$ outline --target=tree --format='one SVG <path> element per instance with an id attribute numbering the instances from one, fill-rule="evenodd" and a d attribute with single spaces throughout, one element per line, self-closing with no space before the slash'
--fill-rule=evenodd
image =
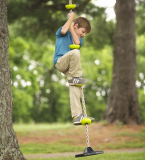
<path id="1" fill-rule="evenodd" d="M 55 40 L 55 38 L 54 33 L 57 31 L 58 27 L 62 26 L 66 21 L 67 15 L 69 11 L 65 8 L 65 5 L 69 3 L 69 0 L 60 0 L 62 1 L 54 0 L 26 0 L 23 1 L 21 0 L 12 1 L 14 0 L 8 0 L 8 20 L 9 24 L 16 23 L 15 28 L 16 28 L 16 32 L 14 33 L 21 35 L 26 38 L 30 38 L 30 34 L 32 39 L 34 37 L 36 42 L 36 38 L 40 43 L 40 38 L 44 43 L 44 40 L 50 39 Z M 99 13 L 99 9 L 94 11 L 93 12 L 92 8 L 98 8 L 95 5 L 91 3 L 91 0 L 73 0 L 73 3 L 77 5 L 75 12 L 79 13 L 92 14 L 90 15 Z"/>
<path id="2" fill-rule="evenodd" d="M 10 38 L 9 42 L 11 45 L 9 49 L 9 54 L 11 63 L 10 64 L 13 70 L 12 75 L 12 88 L 14 100 L 13 123 L 22 122 L 27 122 L 31 121 L 40 122 L 65 122 L 69 120 L 72 121 L 71 115 L 70 114 L 68 89 L 65 85 L 66 78 L 60 75 L 53 66 L 53 58 L 54 50 L 55 46 L 51 45 L 51 44 L 55 43 L 55 33 L 58 28 L 65 23 L 67 19 L 67 15 L 69 11 L 65 9 L 65 4 L 69 3 L 69 1 L 47 0 L 48 1 L 43 0 L 39 1 L 27 0 L 23 1 L 19 0 L 14 1 L 8 0 L 8 15 L 9 29 L 10 33 L 9 38 Z M 85 13 L 91 17 L 95 16 L 100 17 L 97 21 L 98 22 L 102 19 L 101 27 L 105 26 L 104 30 L 112 30 L 107 27 L 108 26 L 105 22 L 105 8 L 99 8 L 93 5 L 90 0 L 78 0 L 80 1 L 73 0 L 73 4 L 74 3 L 78 4 L 74 12 L 78 15 Z M 108 39 L 104 37 L 109 37 L 108 34 L 103 35 L 96 37 L 96 33 L 95 35 L 91 37 L 91 40 L 98 38 L 102 36 L 106 39 Z M 31 82 L 30 86 L 23 85 L 22 81 Z M 101 37 L 101 42 L 97 45 L 104 44 Z M 92 27 L 95 28 L 97 24 L 92 24 Z M 91 63 L 95 60 L 93 57 L 93 61 L 91 58 Z M 33 69 L 29 69 L 31 65 Z M 92 55 L 96 54 L 94 51 Z M 102 110 L 102 104 L 100 104 L 101 108 Z M 15 67 L 19 69 L 15 70 Z M 93 81 L 96 81 L 95 77 Z M 94 95 L 96 99 L 96 94 L 94 94 Z M 88 53 L 87 49 L 85 52 Z M 91 46 L 93 44 L 90 42 Z M 52 34 L 53 40 L 51 37 Z M 32 38 L 36 37 L 36 39 Z"/>
<path id="3" fill-rule="evenodd" d="M 111 86 L 109 98 L 106 110 L 104 114 L 104 119 L 112 123 L 117 121 L 121 121 L 125 124 L 140 124 L 141 122 L 139 113 L 138 96 L 135 84 L 136 82 L 136 59 L 137 51 L 136 53 L 135 34 L 135 17 L 136 13 L 135 9 L 136 5 L 135 4 L 135 0 L 117 0 L 115 6 L 116 17 L 117 21 L 116 28 L 116 32 L 114 36 L 114 42 L 115 40 L 114 47 L 114 62 L 113 69 L 112 86 Z"/>
<path id="4" fill-rule="evenodd" d="M 7 23 L 7 0 L 1 0 L 0 7 L 0 15 L 1 13 L 0 20 L 0 159 L 6 160 L 7 159 L 12 160 L 16 159 L 19 160 L 23 160 L 25 159 L 22 154 L 22 153 L 19 148 L 18 142 L 14 131 L 12 125 L 12 113 L 13 101 L 11 89 L 11 72 L 9 62 L 8 49 L 9 39 L 9 35 Z"/>

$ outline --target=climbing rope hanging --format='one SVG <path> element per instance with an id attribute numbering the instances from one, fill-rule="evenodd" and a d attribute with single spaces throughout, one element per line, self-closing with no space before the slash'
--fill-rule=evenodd
<path id="1" fill-rule="evenodd" d="M 69 5 L 72 5 L 72 1 L 70 0 L 69 1 Z M 69 11 L 72 12 L 72 9 Z"/>
<path id="2" fill-rule="evenodd" d="M 81 120 L 81 122 L 84 126 L 85 125 L 86 136 L 86 140 L 87 146 L 82 154 L 78 154 L 74 156 L 77 157 L 82 157 L 89 156 L 93 155 L 102 154 L 105 152 L 103 151 L 94 151 L 90 146 L 89 138 L 88 125 L 91 124 L 91 119 L 89 118 L 87 118 L 86 107 L 85 106 L 85 102 L 83 90 L 83 88 L 81 85 L 80 89 L 82 100 L 83 109 L 84 115 L 84 119 Z"/>
<path id="3" fill-rule="evenodd" d="M 77 86 L 81 88 L 80 89 L 82 100 L 83 109 L 84 115 L 84 119 L 81 120 L 81 124 L 84 125 L 85 125 L 86 136 L 86 140 L 87 146 L 84 151 L 83 154 L 79 154 L 74 156 L 77 157 L 81 157 L 95 155 L 105 153 L 102 151 L 94 151 L 90 146 L 89 138 L 88 125 L 91 124 L 91 119 L 89 118 L 87 118 L 86 108 L 85 105 L 85 101 L 84 96 L 83 89 L 82 85 L 78 86 L 80 85 Z M 76 5 L 74 4 L 72 4 L 72 0 L 69 0 L 69 5 L 65 5 L 66 9 L 68 9 L 70 10 L 71 13 L 73 11 L 71 10 L 76 8 Z M 73 44 L 69 45 L 70 49 L 79 49 L 80 47 L 80 46 L 75 44 L 73 39 L 72 38 Z"/>
<path id="4" fill-rule="evenodd" d="M 76 5 L 74 4 L 72 4 L 72 0 L 69 0 L 69 4 L 64 6 L 67 8 L 65 9 L 71 9 L 71 10 L 76 8 Z"/>
<path id="5" fill-rule="evenodd" d="M 73 11 L 71 10 L 76 8 L 76 4 L 72 4 L 72 0 L 69 0 L 69 4 L 64 6 L 67 7 L 65 8 L 70 10 L 70 13 Z M 80 45 L 75 44 L 73 39 L 72 38 L 73 44 L 69 45 L 70 49 L 79 49 L 80 47 Z"/>
<path id="6" fill-rule="evenodd" d="M 87 118 L 87 116 L 85 104 L 84 95 L 83 91 L 83 87 L 80 87 L 82 99 L 82 102 L 84 114 L 84 118 Z M 86 136 L 87 147 L 90 147 L 89 136 L 88 128 L 88 124 L 86 122 L 85 126 Z"/>

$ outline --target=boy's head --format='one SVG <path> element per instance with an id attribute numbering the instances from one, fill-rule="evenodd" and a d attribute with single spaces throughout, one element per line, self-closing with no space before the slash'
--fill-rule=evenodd
<path id="1" fill-rule="evenodd" d="M 84 28 L 86 33 L 86 34 L 90 32 L 91 30 L 91 24 L 90 23 L 86 18 L 82 17 L 77 17 L 74 21 L 74 25 L 77 25 L 79 29 L 80 28 Z"/>

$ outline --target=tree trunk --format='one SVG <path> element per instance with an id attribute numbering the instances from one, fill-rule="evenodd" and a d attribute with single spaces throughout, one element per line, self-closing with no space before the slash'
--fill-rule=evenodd
<path id="1" fill-rule="evenodd" d="M 135 33 L 135 13 L 136 15 L 135 6 L 135 0 L 116 0 L 115 9 L 117 22 L 116 27 L 116 32 L 114 36 L 114 61 L 113 70 L 112 85 L 110 91 L 109 98 L 106 110 L 104 114 L 104 119 L 111 123 L 113 123 L 117 121 L 123 122 L 125 124 L 140 124 L 141 122 L 139 112 L 138 97 L 137 90 L 135 85 L 136 79 L 136 58 L 137 52 L 136 54 Z"/>
<path id="2" fill-rule="evenodd" d="M 11 73 L 10 69 L 8 52 L 9 38 L 8 28 L 7 23 L 7 0 L 0 0 L 0 160 L 23 160 L 25 159 L 22 154 L 19 148 L 18 142 L 12 125 L 12 111 L 13 101 L 11 89 L 11 76 L 10 78 Z"/>

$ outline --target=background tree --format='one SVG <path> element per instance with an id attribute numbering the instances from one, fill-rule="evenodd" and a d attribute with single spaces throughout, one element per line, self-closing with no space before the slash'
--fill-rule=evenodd
<path id="1" fill-rule="evenodd" d="M 47 122 L 61 122 L 72 121 L 70 113 L 70 107 L 67 82 L 66 78 L 54 69 L 53 64 L 53 57 L 55 46 L 55 33 L 59 27 L 63 25 L 67 19 L 68 10 L 66 10 L 64 6 L 68 3 L 68 0 L 60 0 L 62 1 L 55 0 L 51 1 L 51 0 L 42 1 L 38 0 L 34 1 L 30 0 L 8 0 L 8 7 L 9 37 L 9 45 L 10 66 L 12 70 L 12 89 L 14 100 L 13 121 L 14 123 Z M 107 20 L 107 16 L 104 8 L 93 5 L 90 0 L 73 0 L 73 3 L 77 3 L 77 7 L 74 11 L 77 16 L 83 15 L 89 19 L 92 25 L 92 32 L 83 39 L 83 46 L 81 49 L 82 56 L 81 57 L 84 76 L 89 80 L 84 89 L 87 111 L 88 114 L 93 116 L 98 122 L 101 118 L 105 110 L 110 86 L 111 86 L 113 57 L 112 52 L 114 43 L 112 38 L 115 31 L 116 20 Z M 137 48 L 138 53 L 137 60 L 137 79 L 136 84 L 139 94 L 139 102 L 142 120 L 145 121 L 145 102 L 144 97 L 145 89 L 144 80 L 145 74 L 144 65 L 145 61 L 144 48 L 144 24 L 140 25 L 141 21 L 144 16 L 144 12 L 145 6 L 143 0 L 137 0 L 137 14 L 136 18 Z"/>
<path id="2" fill-rule="evenodd" d="M 60 26 L 64 24 L 66 21 L 67 15 L 69 11 L 65 8 L 65 5 L 69 3 L 69 0 L 60 0 L 62 1 L 54 0 L 35 0 L 37 1 L 29 0 L 16 0 L 15 2 L 12 0 L 8 0 L 8 20 L 9 24 L 11 24 L 15 22 L 15 33 L 21 35 L 26 38 L 30 38 L 31 34 L 31 38 L 35 38 L 35 42 L 37 37 L 37 40 L 42 42 L 48 38 L 49 35 L 49 39 L 55 40 L 55 38 L 54 34 Z M 92 6 L 93 8 L 95 7 L 91 2 L 91 0 L 73 0 L 73 3 L 77 5 L 77 6 L 75 10 L 78 14 L 96 14 L 96 12 L 96 11 L 91 10 Z M 98 14 L 100 12 L 98 11 L 97 11 Z"/>
<path id="3" fill-rule="evenodd" d="M 64 24 L 67 19 L 68 10 L 66 10 L 64 6 L 69 2 L 67 1 L 45 1 L 45 3 L 42 1 L 37 1 L 33 2 L 29 1 L 23 1 L 17 0 L 16 5 L 14 1 L 9 0 L 8 6 L 9 12 L 8 12 L 10 35 L 10 52 L 11 68 L 13 69 L 12 76 L 12 86 L 14 97 L 14 107 L 13 118 L 14 122 L 30 122 L 31 120 L 37 122 L 62 122 L 71 120 L 70 110 L 69 103 L 68 86 L 66 86 L 66 81 L 65 77 L 61 75 L 54 69 L 53 64 L 53 59 L 55 39 L 55 33 L 58 28 Z M 81 0 L 77 1 L 74 0 L 73 3 L 77 3 L 77 7 L 75 10 L 76 16 L 80 16 L 83 13 L 90 17 L 96 16 L 98 17 L 98 21 L 102 19 L 100 23 L 102 28 L 108 24 L 105 21 L 105 8 L 100 8 L 91 3 L 87 0 L 85 1 Z M 97 41 L 98 46 L 102 44 L 102 39 L 100 35 L 93 33 L 89 41 L 93 42 L 95 48 L 95 41 L 92 40 L 95 38 Z M 103 114 L 104 104 L 102 99 L 98 106 L 96 95 L 97 87 L 92 94 L 94 94 L 96 103 L 95 108 L 99 108 Z M 96 66 L 94 72 L 98 72 L 97 69 L 99 70 L 95 63 L 96 58 L 97 57 L 93 55 L 100 53 L 92 52 L 92 58 L 88 56 L 88 60 L 92 61 L 92 66 Z M 87 57 L 87 48 L 83 51 L 83 56 Z M 87 37 L 84 41 L 84 46 L 88 46 L 88 42 Z M 108 34 L 105 28 L 106 32 L 103 36 L 107 38 Z M 37 6 L 29 10 L 30 5 Z M 97 117 L 97 121 L 101 117 L 93 113 Z M 101 64 L 102 70 L 107 68 L 105 65 L 103 68 Z M 90 110 L 91 105 L 92 104 L 88 105 L 88 110 Z M 21 11 L 19 6 L 25 6 L 24 8 L 22 7 Z M 91 72 L 85 75 L 89 77 Z M 27 9 L 29 13 L 25 14 Z M 103 47 L 108 41 L 102 45 Z M 89 89 L 92 85 L 88 85 Z M 44 14 L 40 14 L 41 12 L 46 13 Z M 100 59 L 104 58 L 101 55 Z M 93 81 L 96 81 L 95 76 Z M 98 30 L 101 29 L 97 26 Z M 56 8 L 53 11 L 53 7 Z M 112 32 L 112 29 L 108 30 Z M 86 66 L 84 64 L 84 69 Z M 93 24 L 94 27 L 96 24 Z M 31 82 L 31 85 L 28 84 Z M 97 40 L 100 38 L 101 40 Z"/>
<path id="4" fill-rule="evenodd" d="M 113 69 L 112 86 L 111 86 L 109 98 L 106 110 L 103 118 L 112 123 L 113 122 L 120 121 L 126 124 L 140 124 L 141 122 L 139 113 L 138 96 L 135 84 L 136 82 L 136 46 L 135 39 L 136 41 L 135 32 L 135 13 L 136 13 L 135 9 L 136 5 L 135 4 L 135 0 L 117 0 L 115 6 L 116 20 L 117 18 L 116 31 L 114 37 L 114 60 Z"/>
<path id="5" fill-rule="evenodd" d="M 0 20 L 0 159 L 6 160 L 7 159 L 11 160 L 15 159 L 19 160 L 23 160 L 25 159 L 22 154 L 19 148 L 18 142 L 14 131 L 12 125 L 12 113 L 13 101 L 11 89 L 11 72 L 9 64 L 8 48 L 9 44 L 9 35 L 7 23 L 7 0 L 1 0 L 0 7 L 0 15 L 1 13 Z"/>

